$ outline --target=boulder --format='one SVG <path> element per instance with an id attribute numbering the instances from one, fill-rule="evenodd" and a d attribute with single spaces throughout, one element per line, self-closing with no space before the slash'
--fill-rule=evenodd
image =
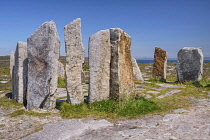
<path id="1" fill-rule="evenodd" d="M 142 74 L 138 65 L 135 58 L 130 59 L 132 60 L 132 64 L 133 68 L 134 79 L 137 81 L 143 82 L 144 80 Z"/>
<path id="2" fill-rule="evenodd" d="M 130 48 L 131 44 L 131 37 L 127 34 L 121 29 L 117 28 L 111 28 L 110 30 L 110 34 L 111 54 L 110 73 L 110 99 L 114 100 L 118 100 L 121 98 L 126 98 L 131 96 L 135 91 L 135 87 L 133 71 L 132 63 L 131 58 L 131 52 Z"/>
<path id="3" fill-rule="evenodd" d="M 167 52 L 158 47 L 155 47 L 154 57 L 153 72 L 153 77 L 156 78 L 162 79 L 166 79 L 166 75 L 167 61 Z"/>
<path id="4" fill-rule="evenodd" d="M 70 23 L 64 27 L 65 40 L 66 54 L 66 75 L 67 101 L 70 102 L 72 103 L 70 104 L 78 104 L 83 102 L 84 100 L 82 85 L 82 75 L 81 77 L 82 69 L 82 65 L 84 62 L 84 48 L 82 43 L 81 26 L 81 22 L 80 18 L 78 18 Z"/>
<path id="5" fill-rule="evenodd" d="M 185 47 L 179 51 L 178 54 L 178 60 L 176 68 L 178 80 L 179 82 L 192 81 L 200 81 L 202 79 L 203 69 L 203 54 L 201 48 Z"/>
<path id="6" fill-rule="evenodd" d="M 102 30 L 98 32 L 89 37 L 89 102 L 101 101 L 102 100 L 107 100 L 109 99 L 110 89 L 110 62 L 111 56 L 110 39 L 110 35 L 109 30 Z"/>
<path id="7" fill-rule="evenodd" d="M 37 108 L 41 108 L 47 110 L 49 110 L 55 108 L 56 104 L 56 95 L 58 74 L 58 62 L 60 50 L 60 42 L 57 31 L 56 26 L 54 21 L 49 21 L 51 22 L 46 22 L 41 25 L 27 40 L 28 48 L 28 90 L 27 105 L 27 109 Z"/>

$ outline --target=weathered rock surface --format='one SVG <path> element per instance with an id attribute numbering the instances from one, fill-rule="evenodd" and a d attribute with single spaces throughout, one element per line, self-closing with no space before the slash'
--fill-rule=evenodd
<path id="1" fill-rule="evenodd" d="M 93 35 L 89 38 L 89 102 L 99 101 L 101 100 L 105 100 L 109 99 L 110 87 L 110 62 L 111 56 L 110 37 L 109 30 L 102 30 Z"/>
<path id="2" fill-rule="evenodd" d="M 132 60 L 132 64 L 133 68 L 134 78 L 135 80 L 143 82 L 144 80 L 142 74 L 138 65 L 135 58 L 130 59 Z"/>
<path id="3" fill-rule="evenodd" d="M 79 119 L 73 119 L 71 120 L 65 120 L 49 124 L 45 125 L 43 131 L 38 132 L 24 138 L 22 140 L 36 139 L 37 140 L 68 140 L 73 139 L 84 133 L 85 131 L 90 130 L 94 131 L 95 130 L 106 127 L 112 126 L 114 125 L 105 120 L 97 120 L 99 121 L 93 120 L 85 122 L 83 120 Z"/>
<path id="4" fill-rule="evenodd" d="M 13 85 L 12 98 L 16 100 L 18 103 L 22 103 L 26 104 L 26 100 L 27 86 L 27 81 L 28 67 L 27 50 L 27 43 L 22 42 L 18 42 L 17 45 L 15 53 L 15 62 L 13 72 Z"/>
<path id="5" fill-rule="evenodd" d="M 193 107 L 183 113 L 181 113 L 183 109 L 181 107 L 178 112 L 174 109 L 174 114 L 165 114 L 164 116 L 158 115 L 146 115 L 142 117 L 136 119 L 118 120 L 113 124 L 105 120 L 94 121 L 96 120 L 87 121 L 80 119 L 76 119 L 60 121 L 55 123 L 48 124 L 44 126 L 43 130 L 40 131 L 23 138 L 24 139 L 37 139 L 35 140 L 43 139 L 47 139 L 74 140 L 102 140 L 106 139 L 111 140 L 144 140 L 148 139 L 159 140 L 167 140 L 171 139 L 176 140 L 176 139 L 193 140 L 210 140 L 210 119 L 209 121 L 210 113 L 210 106 L 209 99 L 195 99 L 196 103 Z"/>
<path id="6" fill-rule="evenodd" d="M 178 52 L 178 57 L 177 68 L 176 66 L 178 80 L 179 82 L 192 81 L 198 81 L 202 79 L 203 69 L 203 54 L 201 49 L 199 48 L 185 47 Z"/>
<path id="7" fill-rule="evenodd" d="M 81 26 L 81 22 L 80 18 L 78 18 L 64 27 L 65 40 L 66 54 L 66 76 L 67 96 L 67 101 L 70 102 L 72 103 L 70 104 L 78 104 L 84 101 L 84 99 L 82 87 L 82 79 L 81 75 L 82 71 L 82 65 L 84 62 L 84 48 L 82 43 Z"/>
<path id="8" fill-rule="evenodd" d="M 36 108 L 51 109 L 55 108 L 56 102 L 55 91 L 56 93 L 57 87 L 58 62 L 60 47 L 60 42 L 57 31 L 56 27 L 55 22 L 51 21 L 50 22 L 46 22 L 41 25 L 27 40 L 28 44 L 28 89 L 27 108 L 29 109 Z"/>
<path id="9" fill-rule="evenodd" d="M 110 67 L 111 65 L 110 76 L 110 99 L 115 100 L 119 100 L 119 98 L 125 98 L 131 96 L 132 94 L 135 90 L 134 78 L 133 73 L 133 69 L 131 59 L 131 53 L 130 49 L 131 41 L 131 37 L 122 30 L 118 28 L 114 28 L 110 29 L 110 33 L 111 53 L 111 62 Z"/>
<path id="10" fill-rule="evenodd" d="M 153 72 L 153 77 L 156 78 L 161 78 L 166 79 L 166 75 L 167 61 L 167 52 L 158 47 L 155 47 L 154 57 Z"/>
<path id="11" fill-rule="evenodd" d="M 59 61 L 58 62 L 58 77 L 65 78 L 65 69 L 63 64 Z"/>
<path id="12" fill-rule="evenodd" d="M 12 74 L 15 62 L 15 51 L 12 51 L 10 55 L 10 75 L 12 78 Z"/>

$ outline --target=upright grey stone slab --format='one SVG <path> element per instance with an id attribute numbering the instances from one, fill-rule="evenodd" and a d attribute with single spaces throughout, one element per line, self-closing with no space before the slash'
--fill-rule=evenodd
<path id="1" fill-rule="evenodd" d="M 63 64 L 59 61 L 58 62 L 58 77 L 63 78 L 64 80 L 65 76 L 65 69 Z"/>
<path id="2" fill-rule="evenodd" d="M 89 102 L 99 101 L 103 100 L 107 100 L 109 99 L 110 89 L 110 64 L 111 54 L 110 39 L 110 35 L 109 30 L 101 30 L 95 34 L 91 36 L 90 35 L 89 42 Z"/>
<path id="3" fill-rule="evenodd" d="M 203 54 L 201 49 L 199 48 L 185 47 L 179 51 L 178 54 L 178 60 L 176 68 L 177 72 L 178 81 L 180 82 L 191 81 L 198 81 L 202 79 L 203 69 Z"/>
<path id="4" fill-rule="evenodd" d="M 78 104 L 83 102 L 84 100 L 82 85 L 82 80 L 81 76 L 82 70 L 82 65 L 84 62 L 84 48 L 82 43 L 81 26 L 81 22 L 80 18 L 78 18 L 64 27 L 65 40 L 66 54 L 66 75 L 67 101 L 70 102 L 72 103 L 70 104 Z"/>
<path id="5" fill-rule="evenodd" d="M 135 58 L 130 59 L 132 60 L 133 71 L 134 77 L 135 80 L 143 82 L 144 80 L 142 74 L 138 65 Z"/>
<path id="6" fill-rule="evenodd" d="M 114 28 L 110 29 L 110 33 L 111 53 L 111 60 L 110 67 L 111 65 L 110 72 L 110 99 L 115 100 L 119 100 L 120 98 L 124 98 L 129 97 L 134 93 L 135 89 L 134 77 L 133 73 L 133 69 L 131 59 L 131 52 L 130 48 L 131 42 L 131 37 L 122 30 L 118 28 Z"/>
<path id="7" fill-rule="evenodd" d="M 22 103 L 26 104 L 27 85 L 27 81 L 28 67 L 27 50 L 27 43 L 22 42 L 18 42 L 17 45 L 15 53 L 15 66 L 13 70 L 13 89 L 12 96 L 18 103 Z"/>
<path id="8" fill-rule="evenodd" d="M 12 82 L 12 98 L 14 98 L 15 84 L 15 74 L 14 76 L 15 72 L 14 74 L 15 66 L 15 51 L 12 51 L 10 55 L 10 74 Z"/>
<path id="9" fill-rule="evenodd" d="M 56 26 L 54 21 L 49 21 L 51 22 L 46 22 L 41 25 L 27 40 L 28 44 L 28 93 L 27 108 L 29 109 L 36 108 L 51 109 L 55 108 L 56 103 L 56 99 L 55 95 L 57 88 L 57 80 L 58 76 L 57 76 L 59 52 L 60 48 L 60 42 L 57 31 Z"/>
<path id="10" fill-rule="evenodd" d="M 15 51 L 12 51 L 10 55 L 10 75 L 12 79 L 12 72 L 14 67 L 15 61 Z"/>

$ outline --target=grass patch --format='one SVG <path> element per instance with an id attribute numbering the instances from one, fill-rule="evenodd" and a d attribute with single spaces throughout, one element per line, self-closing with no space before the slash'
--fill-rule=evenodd
<path id="1" fill-rule="evenodd" d="M 51 113 L 40 113 L 32 111 L 18 110 L 17 110 L 13 112 L 7 115 L 7 116 L 12 117 L 18 117 L 16 116 L 24 115 L 36 117 L 42 117 L 51 115 Z"/>
<path id="2" fill-rule="evenodd" d="M 20 104 L 15 101 L 17 100 L 6 98 L 8 97 L 3 97 L 1 98 L 0 99 L 0 106 L 4 108 L 5 109 L 13 108 L 18 109 L 24 106 L 22 105 L 24 104 Z"/>
<path id="3" fill-rule="evenodd" d="M 167 81 L 163 78 L 160 79 L 156 78 L 151 78 L 150 77 L 149 82 L 158 83 L 165 83 Z"/>
<path id="4" fill-rule="evenodd" d="M 0 75 L 9 75 L 10 73 L 10 68 L 6 67 L 0 67 Z"/>
<path id="5" fill-rule="evenodd" d="M 58 77 L 58 88 L 65 88 L 66 86 L 66 80 L 60 77 Z"/>
<path id="6" fill-rule="evenodd" d="M 101 118 L 117 118 L 122 117 L 133 118 L 150 113 L 157 111 L 160 111 L 161 108 L 159 107 L 158 103 L 155 102 L 144 98 L 136 98 L 138 99 L 124 100 L 123 100 L 119 102 L 109 100 L 105 100 L 96 102 L 89 104 L 84 104 L 86 103 L 76 105 L 72 105 L 68 103 L 65 102 L 61 103 L 60 107 L 61 111 L 60 113 L 63 118 L 69 118 L 67 119 L 76 118 L 80 118 L 90 116 L 97 116 Z"/>
<path id="7" fill-rule="evenodd" d="M 89 70 L 89 66 L 85 65 L 83 65 L 83 71 L 88 71 Z"/>

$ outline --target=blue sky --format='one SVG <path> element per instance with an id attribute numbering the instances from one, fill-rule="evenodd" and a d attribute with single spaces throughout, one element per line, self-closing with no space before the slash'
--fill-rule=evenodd
<path id="1" fill-rule="evenodd" d="M 203 51 L 204 56 L 210 57 L 210 0 L 0 0 L 0 55 L 9 55 L 12 50 L 15 50 L 17 41 L 22 41 L 26 42 L 28 37 L 44 22 L 54 20 L 56 24 L 61 43 L 61 55 L 65 55 L 64 38 L 63 27 L 77 18 L 81 18 L 83 43 L 86 50 L 86 57 L 88 50 L 88 40 L 91 35 L 101 30 L 112 28 L 121 28 L 132 37 L 132 43 L 131 48 L 133 57 L 137 58 L 148 57 L 153 57 L 155 46 L 158 46 L 168 52 L 169 58 L 176 57 L 179 50 L 184 47 L 201 47 Z"/>

